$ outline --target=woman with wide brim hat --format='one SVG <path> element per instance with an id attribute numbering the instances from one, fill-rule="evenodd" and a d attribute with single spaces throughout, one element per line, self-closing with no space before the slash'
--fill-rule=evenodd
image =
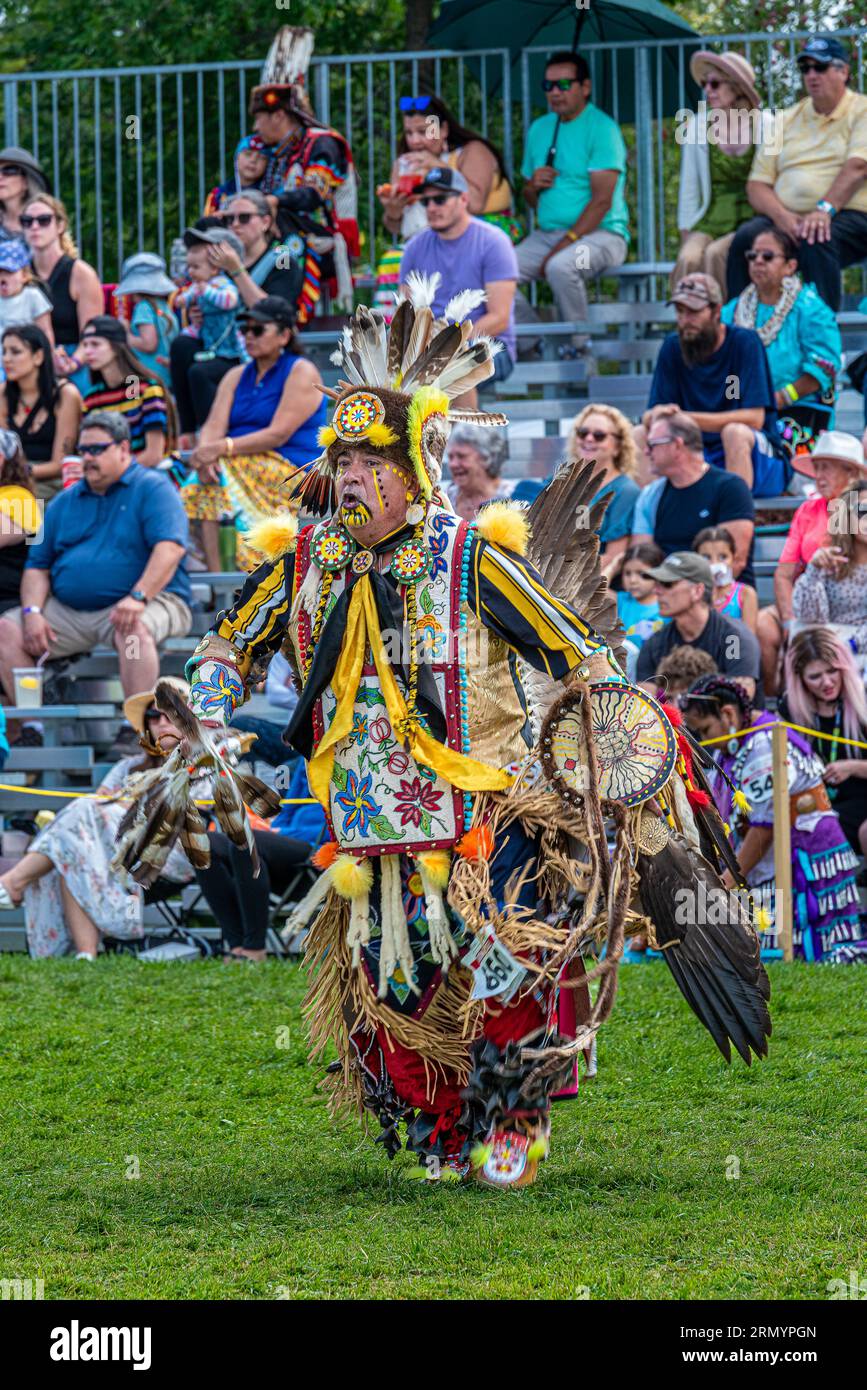
<path id="1" fill-rule="evenodd" d="M 0 910 L 24 906 L 28 950 L 32 957 L 62 956 L 72 952 L 81 960 L 95 960 L 104 936 L 135 941 L 144 935 L 143 912 L 145 897 L 136 885 L 123 882 L 112 865 L 119 825 L 129 806 L 128 800 L 114 799 L 135 774 L 154 770 L 173 750 L 180 740 L 180 731 L 155 706 L 153 689 L 127 698 L 123 712 L 139 736 L 142 752 L 135 750 L 112 766 L 94 794 L 58 802 L 59 812 L 36 836 L 25 855 L 0 879 Z M 173 847 L 155 887 L 158 896 L 166 880 L 173 886 L 192 882 L 194 872 L 181 847 Z M 190 686 L 179 678 L 166 678 L 185 700 Z"/>
<path id="2" fill-rule="evenodd" d="M 793 595 L 795 583 L 812 561 L 820 566 L 834 564 L 831 548 L 836 544 L 836 538 L 830 531 L 831 508 L 856 482 L 867 479 L 867 465 L 862 444 L 854 435 L 835 430 L 821 433 L 812 453 L 798 458 L 799 470 L 811 477 L 816 483 L 815 495 L 808 498 L 794 512 L 774 576 L 775 602 L 759 611 L 757 634 L 760 640 L 763 685 L 766 695 L 777 694 L 780 683 L 780 661 L 793 624 Z"/>
<path id="3" fill-rule="evenodd" d="M 698 113 L 688 113 L 685 123 L 680 123 L 675 135 L 682 148 L 677 222 L 682 244 L 671 280 L 672 289 L 684 275 L 699 272 L 709 273 L 720 283 L 726 299 L 726 264 L 735 229 L 755 215 L 745 192 L 756 144 L 761 137 L 762 126 L 761 103 L 753 67 L 743 55 L 730 51 L 719 54 L 703 49 L 691 56 L 690 75 L 704 90 Z"/>
<path id="4" fill-rule="evenodd" d="M 28 202 L 39 193 L 51 191 L 49 181 L 42 167 L 31 153 L 21 147 L 9 146 L 0 151 L 0 241 L 15 239 L 23 240 L 24 236 L 20 221 L 20 214 Z"/>

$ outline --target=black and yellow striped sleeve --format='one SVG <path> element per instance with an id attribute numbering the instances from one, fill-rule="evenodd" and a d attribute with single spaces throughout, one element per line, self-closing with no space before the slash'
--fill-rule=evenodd
<path id="1" fill-rule="evenodd" d="M 572 608 L 550 592 L 535 568 L 519 555 L 474 537 L 468 575 L 467 602 L 480 621 L 499 636 L 533 667 L 556 679 L 561 679 L 588 657 L 606 648 L 606 643 Z"/>
<path id="2" fill-rule="evenodd" d="M 294 552 L 280 557 L 274 562 L 268 561 L 252 572 L 236 595 L 232 606 L 218 615 L 213 630 L 217 636 L 231 643 L 238 653 L 238 670 L 244 677 L 255 659 L 266 659 L 278 649 L 282 642 L 290 616 L 293 598 L 295 556 Z"/>

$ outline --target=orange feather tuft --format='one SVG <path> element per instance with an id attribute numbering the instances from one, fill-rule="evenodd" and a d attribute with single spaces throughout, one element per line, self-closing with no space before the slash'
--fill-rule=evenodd
<path id="1" fill-rule="evenodd" d="M 339 852 L 339 847 L 336 841 L 328 841 L 321 846 L 312 856 L 311 861 L 316 868 L 322 870 L 326 870 L 332 866 Z"/>
<path id="2" fill-rule="evenodd" d="M 457 853 L 463 858 L 486 860 L 490 858 L 494 845 L 494 834 L 488 825 L 473 826 L 457 843 L 455 847 Z"/>

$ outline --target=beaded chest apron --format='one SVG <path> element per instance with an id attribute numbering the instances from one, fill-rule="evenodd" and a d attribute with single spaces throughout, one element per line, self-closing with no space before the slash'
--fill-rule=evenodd
<path id="1" fill-rule="evenodd" d="M 366 855 L 450 848 L 463 833 L 466 816 L 465 795 L 432 770 L 411 757 L 394 733 L 369 650 L 365 657 L 349 735 L 336 746 L 330 793 L 329 823 L 341 849 Z M 472 527 L 444 510 L 430 507 L 422 540 L 431 557 L 429 571 L 415 582 L 419 658 L 429 663 L 446 722 L 447 746 L 459 752 L 468 750 L 463 637 L 466 619 L 461 607 L 465 555 L 468 560 Z M 333 720 L 337 700 L 329 686 L 314 707 L 314 732 L 317 745 Z M 310 547 L 315 527 L 300 532 L 297 583 L 302 583 L 310 566 Z M 297 641 L 302 671 L 306 663 L 311 627 L 306 612 L 299 613 Z M 334 574 L 329 603 L 333 604 L 346 587 L 347 569 Z M 401 643 L 399 663 L 408 663 L 403 633 L 382 634 L 388 653 L 391 643 Z M 395 675 L 404 696 L 406 691 L 398 669 Z"/>

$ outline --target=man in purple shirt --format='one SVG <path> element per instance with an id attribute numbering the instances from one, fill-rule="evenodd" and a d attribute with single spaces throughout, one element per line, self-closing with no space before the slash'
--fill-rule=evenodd
<path id="1" fill-rule="evenodd" d="M 465 289 L 485 289 L 486 302 L 470 313 L 475 332 L 498 340 L 504 345 L 494 358 L 495 375 L 480 387 L 482 391 L 511 374 L 515 359 L 514 301 L 518 277 L 518 265 L 513 245 L 503 231 L 470 215 L 467 198 L 468 184 L 459 170 L 435 165 L 418 191 L 428 219 L 429 229 L 418 233 L 409 241 L 401 261 L 400 281 L 403 286 L 411 270 L 427 276 L 439 272 L 441 278 L 431 307 L 440 316 L 449 300 Z M 452 404 L 468 410 L 478 408 L 477 393 L 474 388 Z"/>

